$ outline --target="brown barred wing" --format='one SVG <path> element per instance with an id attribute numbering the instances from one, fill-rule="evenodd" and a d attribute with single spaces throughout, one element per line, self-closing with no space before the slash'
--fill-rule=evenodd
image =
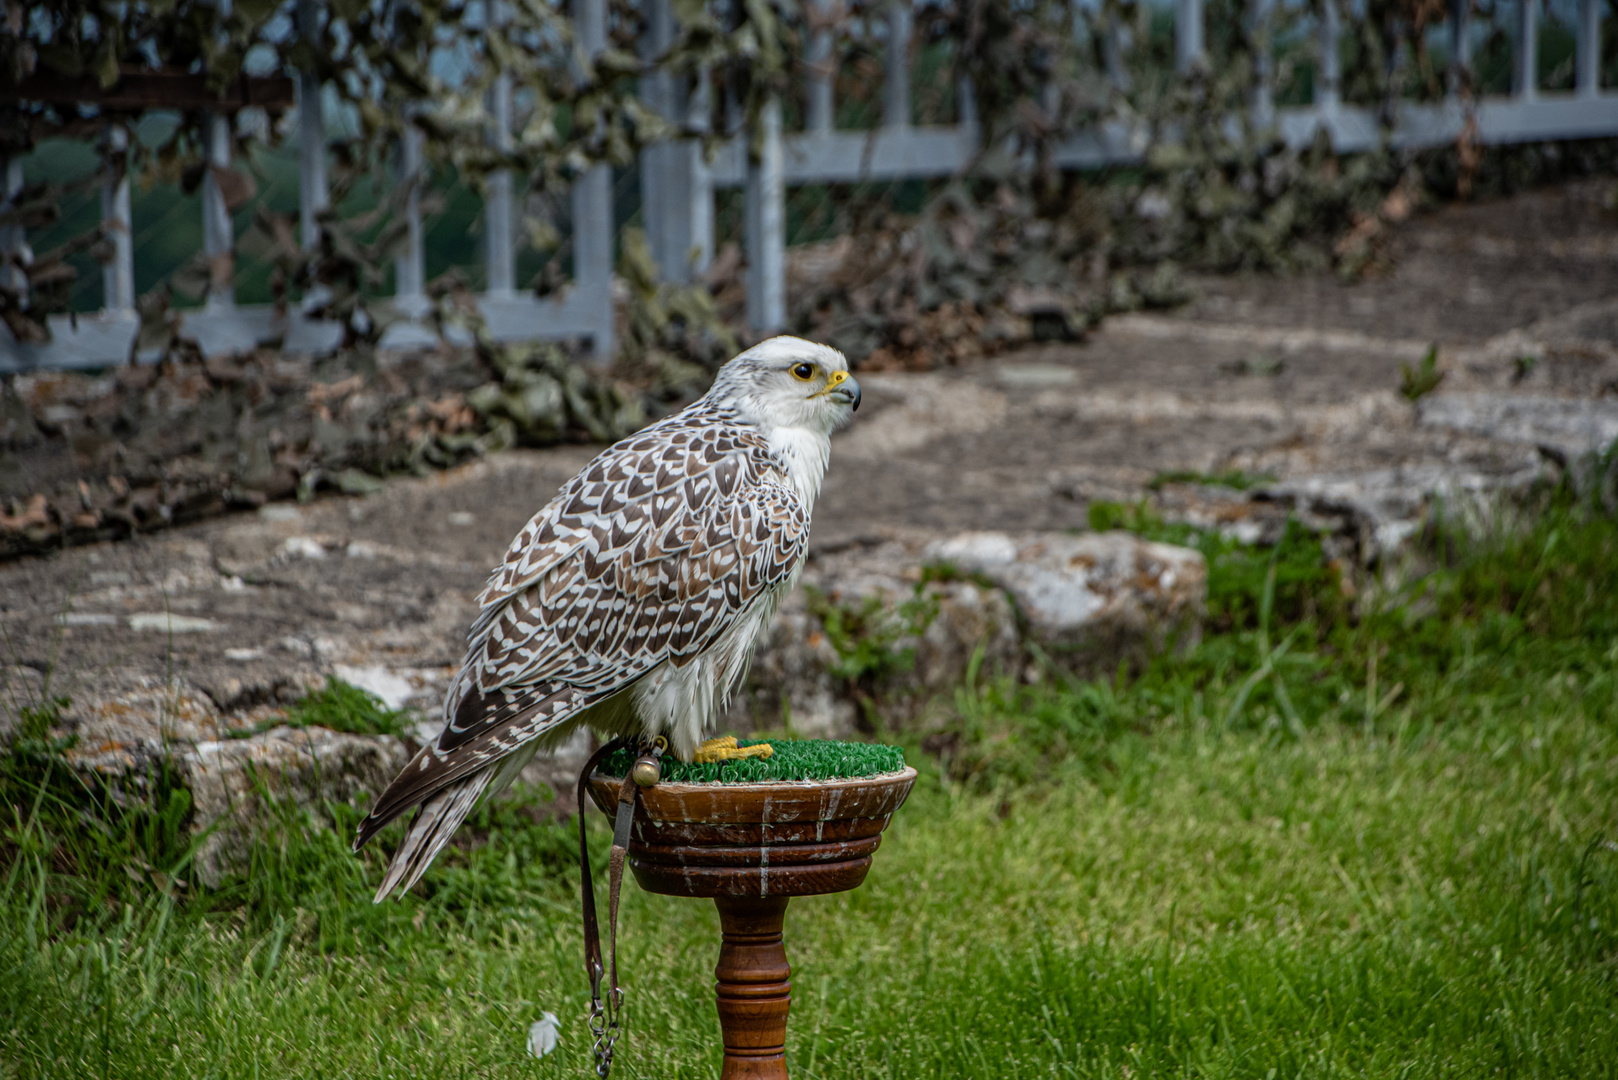
<path id="1" fill-rule="evenodd" d="M 767 590 L 788 580 L 804 555 L 809 518 L 795 490 L 772 479 L 731 494 L 708 499 L 655 526 L 655 505 L 626 508 L 621 528 L 606 529 L 610 543 L 586 545 L 536 583 L 507 600 L 467 658 L 468 689 L 438 741 L 439 752 L 448 752 L 508 722 L 508 710 L 483 708 L 481 694 L 493 697 L 538 687 L 570 686 L 593 702 L 621 691 L 665 661 L 681 667 L 703 653 Z"/>
<path id="2" fill-rule="evenodd" d="M 661 421 L 604 451 L 567 484 L 514 538 L 501 564 L 492 573 L 478 602 L 484 613 L 473 633 L 500 603 L 538 581 L 577 550 L 600 539 L 599 528 L 632 507 L 650 507 L 659 525 L 700 501 L 704 489 L 714 493 L 731 493 L 748 482 L 756 483 L 778 467 L 764 438 L 703 409 L 690 409 Z"/>

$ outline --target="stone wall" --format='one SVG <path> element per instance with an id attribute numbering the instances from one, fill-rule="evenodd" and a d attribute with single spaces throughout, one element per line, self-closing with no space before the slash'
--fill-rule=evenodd
<path id="1" fill-rule="evenodd" d="M 933 702 L 946 698 L 968 673 L 1021 675 L 1036 659 L 1085 674 L 1106 671 L 1197 640 L 1206 592 L 1206 567 L 1198 553 L 1117 533 L 1083 535 L 974 533 L 936 540 L 856 546 L 816 556 L 772 627 L 723 726 L 741 732 L 786 730 L 800 738 L 851 738 L 872 730 L 876 717 L 887 730 L 928 725 Z M 251 729 L 319 682 L 319 661 L 342 653 L 339 642 L 316 640 L 305 648 L 280 648 L 261 682 L 197 672 L 72 705 L 65 726 L 79 737 L 71 760 L 133 798 L 142 797 L 159 767 L 192 792 L 192 833 L 206 836 L 195 858 L 195 872 L 208 885 L 243 868 L 252 838 L 268 819 L 264 799 L 311 805 L 327 800 L 355 802 L 378 793 L 440 725 L 429 711 L 411 737 L 345 734 L 316 727 Z M 439 688 L 421 684 L 423 670 L 335 664 L 332 671 L 395 705 L 413 701 L 430 709 Z M 572 811 L 572 784 L 593 743 L 583 731 L 558 751 L 535 759 L 522 779 L 551 788 L 558 813 Z M 26 668 L 13 672 L 20 684 L 31 677 Z"/>

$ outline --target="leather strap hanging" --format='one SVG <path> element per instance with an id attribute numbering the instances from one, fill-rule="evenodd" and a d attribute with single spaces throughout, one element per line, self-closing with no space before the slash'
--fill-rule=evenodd
<path id="1" fill-rule="evenodd" d="M 580 849 L 581 883 L 586 968 L 592 995 L 590 1025 L 593 1036 L 597 1075 L 604 1080 L 610 1073 L 614 1049 L 619 1030 L 619 1015 L 623 1000 L 617 969 L 616 931 L 620 892 L 637 788 L 632 775 L 626 775 L 618 792 L 613 842 L 609 860 L 609 970 L 604 971 L 592 876 L 588 853 L 586 814 L 589 803 L 589 778 L 609 755 L 626 745 L 627 741 L 621 738 L 610 741 L 595 752 L 586 763 L 580 775 L 577 788 Z M 610 973 L 609 988 L 604 1001 L 601 990 L 602 976 Z"/>

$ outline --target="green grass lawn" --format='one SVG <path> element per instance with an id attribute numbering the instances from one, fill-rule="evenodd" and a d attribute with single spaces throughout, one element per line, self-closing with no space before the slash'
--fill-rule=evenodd
<path id="1" fill-rule="evenodd" d="M 1212 635 L 1192 654 L 1113 681 L 1020 686 L 984 678 L 958 692 L 950 754 L 906 753 L 923 774 L 857 892 L 794 901 L 786 922 L 795 989 L 788 1058 L 794 1077 L 957 1076 L 1613 1076 L 1618 1067 L 1618 527 L 1565 506 L 1550 506 L 1528 531 L 1481 545 L 1438 542 L 1443 564 L 1353 614 L 1311 537 L 1262 552 L 1191 536 L 1214 554 Z M 585 1076 L 590 1058 L 571 834 L 516 799 L 480 813 L 470 844 L 447 854 L 404 903 L 370 906 L 380 856 L 345 853 L 356 810 L 285 811 L 286 828 L 242 881 L 176 905 L 111 882 L 75 895 L 96 869 L 70 858 L 72 824 L 19 804 L 11 793 L 0 890 L 0 1077 Z M 711 903 L 646 895 L 627 887 L 622 941 L 629 1006 L 618 1076 L 711 1077 L 719 1067 L 711 981 L 719 931 Z M 562 1018 L 560 1050 L 542 1061 L 526 1054 L 526 1029 L 544 1010 Z"/>

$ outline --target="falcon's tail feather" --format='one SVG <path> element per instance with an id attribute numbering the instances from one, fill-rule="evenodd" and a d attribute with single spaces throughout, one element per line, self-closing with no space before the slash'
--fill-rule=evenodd
<path id="1" fill-rule="evenodd" d="M 399 847 L 395 851 L 373 901 L 379 904 L 397 888 L 401 894 L 413 886 L 476 804 L 497 768 L 490 766 L 444 788 L 422 803 Z"/>

